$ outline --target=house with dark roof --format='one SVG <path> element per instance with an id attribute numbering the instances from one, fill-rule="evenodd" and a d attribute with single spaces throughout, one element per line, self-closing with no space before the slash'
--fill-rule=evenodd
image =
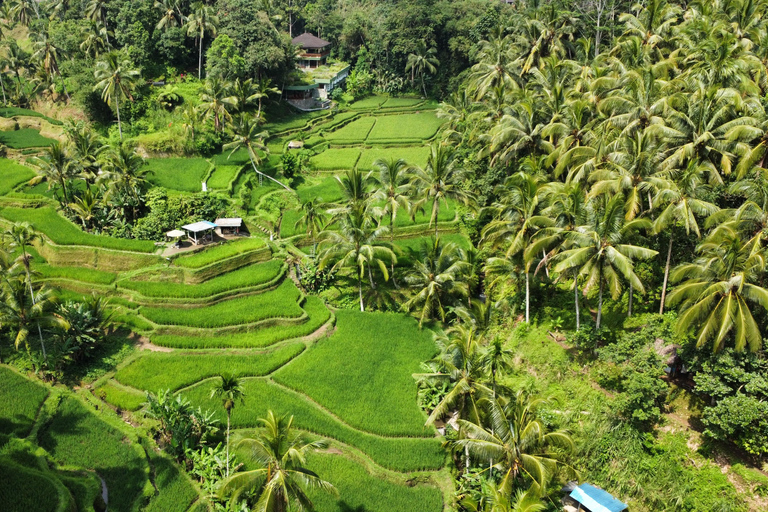
<path id="1" fill-rule="evenodd" d="M 349 65 L 342 62 L 335 62 L 330 59 L 331 43 L 320 38 L 310 33 L 305 33 L 295 37 L 292 41 L 300 50 L 297 60 L 297 67 L 300 71 L 294 75 L 293 80 L 283 87 L 285 97 L 295 106 L 304 110 L 313 110 L 317 108 L 328 108 L 328 102 L 321 102 L 319 107 L 316 100 L 325 100 L 335 88 L 343 85 L 349 73 Z"/>

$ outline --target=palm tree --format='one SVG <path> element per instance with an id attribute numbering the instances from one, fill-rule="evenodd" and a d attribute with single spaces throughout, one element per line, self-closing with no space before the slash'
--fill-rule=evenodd
<path id="1" fill-rule="evenodd" d="M 280 95 L 281 91 L 272 85 L 271 81 L 268 77 L 262 76 L 255 84 L 255 90 L 256 88 L 255 96 L 258 101 L 258 109 L 257 118 L 261 119 L 262 106 L 263 100 L 268 98 L 270 94 L 273 95 Z"/>
<path id="2" fill-rule="evenodd" d="M 440 63 L 436 56 L 436 49 L 432 48 L 427 49 L 426 43 L 422 40 L 419 40 L 415 52 L 408 55 L 405 70 L 406 72 L 411 71 L 411 86 L 413 83 L 415 74 L 420 76 L 424 95 L 426 97 L 426 92 L 424 78 L 425 73 L 434 74 Z"/>
<path id="3" fill-rule="evenodd" d="M 449 199 L 469 205 L 473 196 L 460 187 L 459 182 L 462 172 L 458 165 L 454 151 L 451 147 L 435 144 L 430 149 L 426 169 L 414 168 L 413 183 L 418 195 L 421 199 L 416 209 L 431 201 L 430 227 L 434 225 L 436 239 L 438 235 L 438 221 L 441 201 L 446 206 Z"/>
<path id="4" fill-rule="evenodd" d="M 83 122 L 67 121 L 64 125 L 64 129 L 68 140 L 71 156 L 80 170 L 80 177 L 85 180 L 88 184 L 92 184 L 97 178 L 100 168 L 99 158 L 106 148 L 105 144 L 95 132 Z"/>
<path id="5" fill-rule="evenodd" d="M 574 470 L 565 463 L 565 458 L 575 452 L 575 445 L 569 434 L 564 431 L 548 432 L 546 427 L 537 414 L 537 409 L 548 401 L 532 398 L 520 389 L 511 400 L 486 398 L 485 402 L 490 412 L 487 418 L 489 429 L 479 422 L 462 419 L 458 420 L 465 437 L 454 442 L 458 447 L 468 449 L 473 456 L 494 462 L 493 467 L 503 475 L 498 487 L 502 494 L 510 496 L 519 478 L 530 478 L 538 495 L 544 492 L 556 469 L 563 468 L 575 474 Z"/>
<path id="6" fill-rule="evenodd" d="M 230 84 L 225 81 L 215 77 L 207 80 L 201 93 L 199 107 L 202 115 L 206 118 L 213 118 L 216 131 L 221 131 L 223 122 L 233 119 L 228 109 L 234 107 L 237 99 L 230 95 Z"/>
<path id="7" fill-rule="evenodd" d="M 221 374 L 219 382 L 211 389 L 211 398 L 221 398 L 223 406 L 227 415 L 227 436 L 226 445 L 227 469 L 226 476 L 229 477 L 229 451 L 230 425 L 231 413 L 238 401 L 244 403 L 245 393 L 238 378 L 229 374 Z"/>
<path id="8" fill-rule="evenodd" d="M 316 238 L 318 233 L 322 231 L 325 227 L 327 222 L 327 216 L 325 212 L 325 205 L 320 197 L 309 199 L 301 204 L 301 215 L 294 225 L 295 230 L 301 227 L 305 229 L 312 242 L 312 258 L 316 254 L 317 244 Z"/>
<path id="9" fill-rule="evenodd" d="M 382 245 L 378 241 L 384 230 L 378 227 L 367 211 L 359 208 L 354 208 L 339 219 L 340 226 L 338 231 L 324 231 L 324 242 L 328 245 L 321 255 L 319 268 L 322 269 L 333 263 L 333 270 L 346 267 L 355 270 L 358 283 L 359 300 L 361 312 L 365 310 L 362 289 L 362 282 L 367 269 L 371 287 L 375 288 L 371 269 L 374 265 L 378 266 L 387 281 L 389 277 L 386 260 L 393 264 L 397 262 L 396 256 L 391 249 Z"/>
<path id="10" fill-rule="evenodd" d="M 40 19 L 39 11 L 38 9 L 36 0 L 15 0 L 11 8 L 11 14 L 15 20 L 23 26 L 28 26 L 33 14 L 34 14 L 37 19 Z"/>
<path id="11" fill-rule="evenodd" d="M 413 268 L 406 274 L 405 281 L 414 291 L 413 295 L 402 307 L 409 311 L 419 309 L 419 325 L 422 326 L 424 321 L 439 318 L 444 322 L 446 317 L 446 307 L 452 304 L 456 298 L 466 296 L 467 291 L 460 281 L 467 268 L 467 264 L 461 259 L 461 253 L 457 245 L 453 242 L 443 243 L 439 237 L 422 241 L 418 258 L 413 264 Z"/>
<path id="12" fill-rule="evenodd" d="M 192 5 L 192 12 L 187 20 L 187 35 L 195 37 L 199 43 L 199 60 L 198 79 L 200 80 L 202 76 L 202 65 L 203 45 L 205 34 L 208 33 L 215 37 L 217 30 L 217 26 L 219 22 L 216 12 L 213 6 L 201 2 L 197 2 Z"/>
<path id="13" fill-rule="evenodd" d="M 179 0 L 155 0 L 154 6 L 162 15 L 156 26 L 156 30 L 166 30 L 183 24 L 184 20 L 180 10 Z"/>
<path id="14" fill-rule="evenodd" d="M 290 192 L 294 192 L 291 188 L 272 177 L 258 170 L 256 166 L 262 160 L 258 152 L 260 151 L 266 154 L 269 150 L 263 142 L 269 133 L 260 131 L 258 120 L 247 115 L 242 115 L 238 117 L 238 121 L 234 124 L 232 132 L 233 140 L 223 146 L 223 150 L 230 151 L 228 158 L 239 149 L 246 149 L 253 169 L 259 176 L 261 182 L 262 177 L 265 177 L 281 186 Z"/>
<path id="15" fill-rule="evenodd" d="M 61 79 L 63 88 L 68 100 L 71 100 L 59 68 L 58 61 L 61 50 L 54 45 L 49 39 L 46 33 L 33 33 L 33 53 L 31 58 L 37 60 L 42 63 L 43 68 L 48 75 L 54 78 L 57 76 Z"/>
<path id="16" fill-rule="evenodd" d="M 81 219 L 82 224 L 85 231 L 89 231 L 93 220 L 95 217 L 97 208 L 100 204 L 100 200 L 93 192 L 91 187 L 87 187 L 83 193 L 79 196 L 74 196 L 73 202 L 68 205 L 74 214 Z"/>
<path id="17" fill-rule="evenodd" d="M 255 437 L 243 439 L 237 446 L 249 449 L 252 459 L 260 468 L 236 473 L 223 482 L 219 492 L 221 496 L 231 496 L 236 502 L 243 493 L 255 491 L 259 497 L 254 509 L 269 512 L 286 512 L 290 509 L 295 510 L 311 509 L 312 505 L 306 493 L 307 489 L 317 489 L 334 494 L 337 490 L 328 482 L 323 480 L 316 474 L 305 467 L 308 453 L 327 447 L 325 440 L 311 441 L 293 428 L 293 416 L 284 416 L 278 417 L 270 410 L 265 418 L 259 419 L 260 427 Z"/>
<path id="18" fill-rule="evenodd" d="M 14 224 L 5 231 L 3 238 L 7 241 L 9 249 L 18 248 L 21 252 L 19 260 L 25 271 L 26 279 L 31 305 L 26 305 L 25 290 L 22 294 L 23 286 L 19 289 L 12 288 L 13 292 L 11 296 L 6 298 L 8 308 L 4 313 L 18 320 L 16 327 L 17 333 L 15 342 L 17 349 L 21 341 L 26 342 L 28 331 L 28 326 L 32 321 L 32 317 L 37 317 L 37 326 L 43 355 L 46 360 L 47 355 L 40 325 L 40 319 L 44 318 L 48 307 L 53 300 L 49 290 L 41 288 L 36 296 L 33 290 L 31 278 L 31 255 L 26 251 L 35 241 L 43 239 L 32 228 L 28 222 Z"/>
<path id="19" fill-rule="evenodd" d="M 47 361 L 47 354 L 42 335 L 42 326 L 58 325 L 56 318 L 49 313 L 57 301 L 51 290 L 44 285 L 35 291 L 27 285 L 32 282 L 20 275 L 10 275 L 5 280 L 5 285 L 2 290 L 0 305 L 0 326 L 10 329 L 17 350 L 22 344 L 29 350 L 29 333 L 32 326 L 37 325 L 43 358 Z"/>
<path id="20" fill-rule="evenodd" d="M 131 92 L 138 82 L 140 78 L 140 72 L 132 67 L 131 62 L 127 60 L 119 61 L 120 55 L 113 51 L 106 54 L 103 59 L 97 62 L 94 74 L 98 82 L 94 87 L 94 91 L 101 91 L 102 99 L 110 106 L 114 105 L 116 109 L 120 138 L 122 141 L 122 132 L 119 103 L 121 99 L 127 98 L 132 101 L 132 97 Z"/>
<path id="21" fill-rule="evenodd" d="M 107 0 L 88 0 L 86 7 L 86 15 L 92 22 L 100 22 L 104 29 L 104 35 L 106 39 L 107 46 L 111 46 L 109 39 L 109 27 L 107 21 Z"/>
<path id="22" fill-rule="evenodd" d="M 762 334 L 750 308 L 756 306 L 768 310 L 768 290 L 762 287 L 766 266 L 764 253 L 757 245 L 757 239 L 746 240 L 727 222 L 715 229 L 695 250 L 699 256 L 694 262 L 680 265 L 671 274 L 671 281 L 680 284 L 666 297 L 669 305 L 681 304 L 681 313 L 678 319 L 677 328 L 680 333 L 685 333 L 692 328 L 696 330 L 697 347 L 701 348 L 712 341 L 714 352 L 720 352 L 728 339 L 732 339 L 737 351 L 742 351 L 748 346 L 751 352 L 758 352 L 762 345 Z"/>
<path id="23" fill-rule="evenodd" d="M 72 159 L 60 142 L 54 141 L 45 152 L 43 156 L 33 160 L 34 165 L 38 168 L 39 175 L 30 180 L 29 185 L 35 185 L 44 181 L 48 182 L 48 187 L 49 191 L 55 183 L 61 188 L 62 196 L 60 202 L 62 207 L 66 207 L 71 200 L 68 188 L 68 183 L 75 175 L 75 166 Z"/>
<path id="24" fill-rule="evenodd" d="M 107 185 L 113 193 L 117 193 L 131 199 L 132 218 L 136 219 L 136 209 L 140 204 L 140 194 L 147 182 L 147 176 L 153 173 L 146 167 L 144 159 L 132 148 L 122 145 L 116 148 L 112 147 L 104 154 L 103 163 L 104 172 L 99 176 L 98 181 Z"/>
<path id="25" fill-rule="evenodd" d="M 639 246 L 627 244 L 626 240 L 637 231 L 650 228 L 652 223 L 646 219 L 635 219 L 627 222 L 624 217 L 624 198 L 620 193 L 611 198 L 601 196 L 592 200 L 586 207 L 586 223 L 578 227 L 568 235 L 569 248 L 558 255 L 554 271 L 561 272 L 567 270 L 578 271 L 578 275 L 585 278 L 584 292 L 586 293 L 595 286 L 599 287 L 596 329 L 601 327 L 603 294 L 606 284 L 615 300 L 622 290 L 620 276 L 627 280 L 636 291 L 644 292 L 643 285 L 635 273 L 633 259 L 649 259 L 658 255 L 656 251 Z"/>
<path id="26" fill-rule="evenodd" d="M 395 227 L 395 221 L 399 210 L 401 209 L 410 214 L 412 183 L 411 167 L 404 160 L 392 158 L 388 160 L 380 159 L 374 162 L 373 167 L 379 171 L 379 176 L 373 178 L 377 181 L 378 189 L 374 196 L 375 201 L 384 201 L 383 212 L 389 215 L 390 241 L 394 243 Z"/>
<path id="27" fill-rule="evenodd" d="M 84 34 L 85 37 L 79 46 L 80 50 L 88 57 L 97 58 L 111 48 L 109 41 L 109 35 L 110 33 L 100 21 L 96 21 L 91 21 L 87 30 Z"/>
<path id="28" fill-rule="evenodd" d="M 254 84 L 252 79 L 241 80 L 240 78 L 236 78 L 231 88 L 232 97 L 238 112 L 242 114 L 250 111 L 258 99 L 256 87 Z M 260 119 L 260 113 L 255 118 Z"/>

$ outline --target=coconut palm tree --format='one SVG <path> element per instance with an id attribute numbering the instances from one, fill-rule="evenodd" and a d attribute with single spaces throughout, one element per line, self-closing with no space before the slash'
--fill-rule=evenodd
<path id="1" fill-rule="evenodd" d="M 92 22 L 100 22 L 104 29 L 104 34 L 108 48 L 111 45 L 109 38 L 109 28 L 107 20 L 107 0 L 88 0 L 85 10 L 86 15 Z"/>
<path id="2" fill-rule="evenodd" d="M 560 272 L 568 270 L 575 271 L 585 279 L 584 289 L 585 293 L 597 285 L 599 289 L 596 328 L 601 327 L 603 294 L 606 284 L 614 300 L 622 290 L 621 277 L 630 283 L 634 290 L 644 291 L 642 283 L 634 272 L 634 260 L 652 258 L 657 255 L 657 251 L 626 243 L 627 239 L 638 231 L 650 228 L 652 224 L 649 220 L 642 218 L 626 221 L 624 217 L 624 197 L 620 193 L 611 198 L 601 196 L 590 201 L 586 208 L 586 223 L 568 234 L 568 243 L 571 248 L 563 251 L 558 255 L 555 271 Z"/>
<path id="3" fill-rule="evenodd" d="M 233 120 L 229 110 L 235 106 L 237 100 L 231 94 L 231 88 L 229 83 L 216 77 L 207 79 L 200 96 L 201 101 L 199 107 L 201 113 L 204 118 L 213 118 L 216 131 L 221 131 L 224 122 Z"/>
<path id="4" fill-rule="evenodd" d="M 254 509 L 266 512 L 286 512 L 290 510 L 301 510 L 312 509 L 312 505 L 305 491 L 311 489 L 317 489 L 336 495 L 335 488 L 306 467 L 307 455 L 312 452 L 326 447 L 327 443 L 321 440 L 311 441 L 293 428 L 293 416 L 277 416 L 270 410 L 265 418 L 258 419 L 260 426 L 255 436 L 241 440 L 238 446 L 249 450 L 249 454 L 258 468 L 234 474 L 222 483 L 219 492 L 221 497 L 231 496 L 235 502 L 245 493 L 254 491 L 258 498 Z"/>
<path id="5" fill-rule="evenodd" d="M 439 60 L 436 57 L 436 48 L 427 48 L 426 44 L 423 40 L 419 40 L 415 52 L 408 55 L 405 70 L 411 72 L 411 85 L 413 85 L 414 75 L 420 76 L 424 95 L 426 98 L 426 93 L 424 77 L 426 73 L 434 74 L 440 64 Z"/>
<path id="6" fill-rule="evenodd" d="M 467 268 L 467 263 L 461 259 L 461 252 L 456 244 L 452 242 L 442 242 L 438 237 L 422 241 L 418 257 L 413 264 L 413 268 L 405 275 L 405 281 L 413 291 L 413 296 L 403 304 L 403 308 L 409 311 L 418 310 L 420 328 L 425 320 L 439 319 L 445 321 L 447 308 L 459 298 L 466 296 L 468 289 L 460 282 Z"/>
<path id="7" fill-rule="evenodd" d="M 263 140 L 268 136 L 268 132 L 260 131 L 258 120 L 254 117 L 246 115 L 240 115 L 232 128 L 232 141 L 224 145 L 223 149 L 230 152 L 228 159 L 235 152 L 240 149 L 245 149 L 247 152 L 254 171 L 259 177 L 259 182 L 264 177 L 276 183 L 290 192 L 294 192 L 291 188 L 274 178 L 258 170 L 257 166 L 262 160 L 259 151 L 267 155 L 268 149 Z"/>
<path id="8" fill-rule="evenodd" d="M 390 241 L 394 243 L 395 227 L 395 220 L 400 209 L 410 214 L 412 183 L 411 167 L 402 159 L 392 158 L 388 160 L 382 159 L 376 160 L 373 165 L 374 169 L 378 171 L 378 176 L 372 175 L 377 185 L 377 190 L 374 196 L 374 201 L 384 201 L 383 213 L 389 215 Z"/>
<path id="9" fill-rule="evenodd" d="M 431 203 L 430 226 L 434 225 L 436 239 L 438 236 L 438 222 L 441 203 L 446 206 L 449 200 L 460 202 L 466 205 L 471 203 L 472 195 L 461 188 L 460 183 L 462 171 L 459 167 L 454 150 L 447 146 L 439 144 L 432 144 L 425 169 L 414 168 L 413 184 L 416 191 L 416 195 L 419 199 L 414 210 L 422 209 L 426 204 Z"/>
<path id="10" fill-rule="evenodd" d="M 120 60 L 120 55 L 113 51 L 106 54 L 103 59 L 98 61 L 94 73 L 95 77 L 98 81 L 93 90 L 101 92 L 102 98 L 109 106 L 115 105 L 119 132 L 122 141 L 122 131 L 120 113 L 120 99 L 134 100 L 131 93 L 140 79 L 140 72 L 133 68 L 129 60 Z"/>
<path id="11" fill-rule="evenodd" d="M 121 145 L 117 147 L 112 147 L 103 154 L 102 161 L 103 172 L 98 176 L 98 182 L 106 185 L 113 194 L 122 195 L 130 200 L 124 207 L 130 206 L 132 210 L 131 218 L 135 219 L 137 215 L 136 208 L 141 205 L 140 195 L 147 183 L 147 177 L 153 172 L 146 167 L 145 160 L 132 148 L 125 145 Z"/>
<path id="12" fill-rule="evenodd" d="M 255 82 L 255 97 L 258 102 L 258 107 L 257 118 L 261 119 L 261 116 L 263 101 L 271 95 L 280 95 L 281 91 L 272 85 L 271 79 L 263 75 L 259 80 Z"/>
<path id="13" fill-rule="evenodd" d="M 391 249 L 381 244 L 379 240 L 385 231 L 384 228 L 377 227 L 376 223 L 367 210 L 360 208 L 354 208 L 339 218 L 339 230 L 323 232 L 323 243 L 327 245 L 321 254 L 319 266 L 320 270 L 331 264 L 333 269 L 348 268 L 355 270 L 358 283 L 360 310 L 364 311 L 362 284 L 366 269 L 371 287 L 375 288 L 371 267 L 375 265 L 380 269 L 385 279 L 389 279 L 387 263 L 393 264 L 397 262 L 396 256 Z"/>
<path id="14" fill-rule="evenodd" d="M 566 462 L 567 458 L 576 451 L 574 443 L 567 431 L 549 432 L 537 413 L 537 409 L 547 404 L 547 400 L 532 398 L 520 389 L 509 401 L 503 398 L 487 398 L 483 401 L 489 412 L 486 426 L 477 421 L 463 419 L 457 420 L 465 437 L 453 442 L 460 448 L 466 448 L 472 456 L 493 462 L 493 467 L 503 475 L 498 485 L 499 490 L 507 496 L 512 495 L 516 482 L 527 477 L 532 481 L 537 494 L 543 493 L 555 472 L 562 468 L 572 474 L 576 472 Z"/>
<path id="15" fill-rule="evenodd" d="M 326 205 L 322 202 L 322 198 L 318 197 L 302 202 L 300 211 L 301 215 L 294 225 L 295 229 L 303 228 L 312 241 L 312 258 L 316 254 L 317 246 L 317 236 L 325 227 L 327 222 Z"/>
<path id="16" fill-rule="evenodd" d="M 28 26 L 34 14 L 35 19 L 40 19 L 39 11 L 36 0 L 15 0 L 12 5 L 10 12 L 14 20 L 23 26 Z"/>
<path id="17" fill-rule="evenodd" d="M 31 282 L 22 275 L 10 275 L 5 280 L 5 285 L 2 289 L 0 305 L 0 326 L 10 329 L 12 338 L 17 350 L 23 344 L 29 352 L 29 338 L 30 330 L 36 325 L 38 330 L 43 358 L 47 361 L 47 353 L 42 334 L 42 326 L 58 325 L 56 318 L 50 313 L 57 300 L 51 290 L 44 285 L 33 291 L 28 285 Z"/>
<path id="18" fill-rule="evenodd" d="M 64 123 L 64 128 L 68 141 L 70 155 L 80 170 L 80 177 L 85 180 L 87 184 L 93 184 L 97 177 L 100 169 L 100 157 L 106 149 L 105 144 L 95 132 L 83 122 L 68 121 Z"/>
<path id="19" fill-rule="evenodd" d="M 79 46 L 80 50 L 87 56 L 95 59 L 104 53 L 109 51 L 111 47 L 109 40 L 110 33 L 101 21 L 90 21 L 88 28 L 84 34 L 84 38 Z"/>
<path id="20" fill-rule="evenodd" d="M 194 36 L 199 43 L 199 57 L 198 80 L 202 79 L 202 66 L 203 44 L 206 33 L 216 36 L 219 20 L 214 7 L 201 2 L 196 2 L 191 6 L 192 12 L 187 19 L 187 35 Z"/>
<path id="21" fill-rule="evenodd" d="M 226 445 L 227 469 L 226 476 L 229 477 L 229 445 L 230 435 L 231 413 L 238 401 L 244 403 L 245 393 L 238 378 L 230 374 L 220 374 L 220 381 L 211 389 L 211 398 L 220 398 L 227 415 L 227 436 Z"/>
<path id="22" fill-rule="evenodd" d="M 679 283 L 667 297 L 667 305 L 681 304 L 681 313 L 678 318 L 677 329 L 681 334 L 693 329 L 696 334 L 696 345 L 700 348 L 712 342 L 713 352 L 719 352 L 731 340 L 738 352 L 748 347 L 751 352 L 760 351 L 762 344 L 762 334 L 752 312 L 754 308 L 768 310 L 768 291 L 763 287 L 766 265 L 764 252 L 756 247 L 757 239 L 744 239 L 732 224 L 725 223 L 713 230 L 707 238 L 696 249 L 698 256 L 694 262 L 682 264 L 673 270 L 670 277 L 673 283 Z"/>
<path id="23" fill-rule="evenodd" d="M 59 203 L 65 208 L 71 201 L 69 190 L 69 183 L 71 179 L 75 177 L 76 171 L 75 163 L 60 142 L 54 140 L 42 156 L 33 160 L 33 164 L 37 167 L 39 175 L 29 180 L 29 185 L 34 186 L 44 181 L 48 183 L 49 191 L 55 184 L 60 187 L 62 195 Z"/>
<path id="24" fill-rule="evenodd" d="M 61 79 L 63 88 L 68 101 L 71 100 L 60 71 L 58 63 L 61 50 L 54 45 L 48 37 L 47 33 L 41 32 L 32 34 L 33 44 L 33 53 L 31 58 L 42 63 L 42 67 L 45 71 L 52 79 L 57 76 Z"/>
<path id="25" fill-rule="evenodd" d="M 68 205 L 74 214 L 79 217 L 83 225 L 84 231 L 89 231 L 92 223 L 96 215 L 96 211 L 100 203 L 100 198 L 93 193 L 91 187 L 87 187 L 80 196 L 73 196 L 73 202 Z"/>
<path id="26" fill-rule="evenodd" d="M 163 30 L 167 31 L 170 28 L 183 25 L 184 19 L 180 9 L 179 0 L 155 0 L 154 7 L 161 13 L 161 17 L 156 26 L 156 30 Z"/>

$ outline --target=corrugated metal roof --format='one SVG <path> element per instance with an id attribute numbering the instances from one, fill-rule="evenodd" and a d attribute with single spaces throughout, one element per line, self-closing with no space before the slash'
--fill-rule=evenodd
<path id="1" fill-rule="evenodd" d="M 242 226 L 242 218 L 219 218 L 215 220 L 215 225 L 219 227 L 238 227 Z"/>
<path id="2" fill-rule="evenodd" d="M 623 512 L 628 506 L 615 498 L 610 493 L 586 483 L 577 487 L 570 493 L 570 497 L 580 503 L 591 512 Z"/>
<path id="3" fill-rule="evenodd" d="M 193 232 L 197 232 L 204 231 L 211 229 L 215 229 L 217 227 L 214 223 L 207 221 L 200 221 L 195 223 L 182 226 L 182 229 Z"/>

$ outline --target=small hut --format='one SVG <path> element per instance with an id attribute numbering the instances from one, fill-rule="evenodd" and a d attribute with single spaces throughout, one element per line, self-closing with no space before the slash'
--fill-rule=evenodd
<path id="1" fill-rule="evenodd" d="M 182 226 L 182 229 L 185 230 L 190 241 L 196 245 L 202 244 L 213 241 L 213 230 L 217 227 L 214 223 L 207 221 L 200 221 L 195 223 Z"/>
<path id="2" fill-rule="evenodd" d="M 215 224 L 220 230 L 221 234 L 239 234 L 241 228 L 243 223 L 242 218 L 218 218 L 215 220 Z"/>

